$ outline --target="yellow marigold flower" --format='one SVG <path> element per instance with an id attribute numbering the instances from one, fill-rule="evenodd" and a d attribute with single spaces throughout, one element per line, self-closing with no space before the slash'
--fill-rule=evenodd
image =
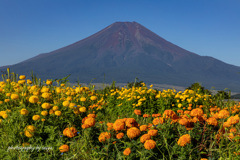
<path id="1" fill-rule="evenodd" d="M 34 96 L 36 95 L 32 96 L 29 98 L 29 102 L 32 103 L 37 103 L 39 99 L 38 96 Z"/>
<path id="2" fill-rule="evenodd" d="M 27 80 L 18 80 L 18 84 L 24 84 L 26 81 Z"/>
<path id="3" fill-rule="evenodd" d="M 18 94 L 11 94 L 11 99 L 13 100 L 17 100 L 19 98 Z"/>
<path id="4" fill-rule="evenodd" d="M 52 81 L 51 80 L 47 80 L 46 83 L 48 85 L 52 85 Z"/>
<path id="5" fill-rule="evenodd" d="M 6 103 L 10 101 L 10 99 L 5 99 L 4 102 L 6 102 Z"/>
<path id="6" fill-rule="evenodd" d="M 61 104 L 65 107 L 68 107 L 70 103 L 69 101 L 65 101 Z"/>
<path id="7" fill-rule="evenodd" d="M 151 136 L 149 134 L 145 134 L 141 136 L 140 141 L 141 143 L 145 143 L 145 141 L 151 139 Z"/>
<path id="8" fill-rule="evenodd" d="M 71 109 L 72 109 L 77 105 L 74 103 L 70 103 L 68 107 Z"/>
<path id="9" fill-rule="evenodd" d="M 206 158 L 202 158 L 199 160 L 209 160 Z"/>
<path id="10" fill-rule="evenodd" d="M 125 123 L 123 119 L 118 119 L 114 122 L 113 127 L 113 128 L 115 131 L 119 131 L 124 129 L 125 127 Z"/>
<path id="11" fill-rule="evenodd" d="M 85 124 L 87 128 L 92 127 L 94 126 L 96 122 L 95 119 L 96 118 L 88 118 L 84 121 L 84 125 Z"/>
<path id="12" fill-rule="evenodd" d="M 72 127 L 68 128 L 65 128 L 63 132 L 63 135 L 68 137 L 71 138 L 77 135 L 77 131 L 76 128 Z"/>
<path id="13" fill-rule="evenodd" d="M 19 78 L 21 80 L 25 79 L 27 77 L 24 75 L 20 75 Z"/>
<path id="14" fill-rule="evenodd" d="M 40 116 L 39 115 L 35 115 L 31 118 L 35 121 L 36 121 L 40 119 Z"/>
<path id="15" fill-rule="evenodd" d="M 60 111 L 55 111 L 55 115 L 57 116 L 61 116 L 62 112 Z"/>
<path id="16" fill-rule="evenodd" d="M 42 122 L 46 121 L 46 119 L 41 119 Z"/>
<path id="17" fill-rule="evenodd" d="M 124 134 L 124 133 L 121 132 L 117 134 L 116 137 L 118 139 L 119 139 L 123 138 Z"/>
<path id="18" fill-rule="evenodd" d="M 54 113 L 54 110 L 52 109 L 50 109 L 49 112 L 50 115 Z"/>
<path id="19" fill-rule="evenodd" d="M 22 146 L 25 147 L 30 145 L 30 143 L 24 142 L 26 143 L 22 143 Z"/>
<path id="20" fill-rule="evenodd" d="M 29 138 L 33 137 L 34 133 L 26 130 L 27 131 L 24 131 L 25 136 Z"/>
<path id="21" fill-rule="evenodd" d="M 211 117 L 207 119 L 207 123 L 210 125 L 212 125 L 217 126 L 218 122 L 216 119 L 217 118 Z"/>
<path id="22" fill-rule="evenodd" d="M 9 97 L 11 96 L 11 93 L 6 93 L 6 96 Z"/>
<path id="23" fill-rule="evenodd" d="M 154 136 L 158 135 L 158 130 L 154 129 L 152 129 L 148 131 L 148 133 L 150 136 Z"/>
<path id="24" fill-rule="evenodd" d="M 126 148 L 123 152 L 124 155 L 127 156 L 131 154 L 131 149 L 130 148 Z"/>
<path id="25" fill-rule="evenodd" d="M 65 87 L 65 83 L 64 85 L 62 82 L 61 87 Z"/>
<path id="26" fill-rule="evenodd" d="M 148 127 L 147 125 L 141 125 L 140 127 L 140 131 L 147 131 Z"/>
<path id="27" fill-rule="evenodd" d="M 27 125 L 29 126 L 25 127 L 25 131 L 26 130 L 33 132 L 36 130 L 36 127 L 32 125 Z"/>
<path id="28" fill-rule="evenodd" d="M 156 146 L 156 142 L 154 140 L 148 139 L 150 140 L 146 140 L 144 144 L 145 149 L 150 150 L 155 148 Z"/>
<path id="29" fill-rule="evenodd" d="M 86 100 L 86 98 L 85 97 L 81 97 L 80 100 L 81 102 L 85 102 Z"/>
<path id="30" fill-rule="evenodd" d="M 58 106 L 54 106 L 52 109 L 55 111 L 56 111 L 60 108 Z"/>
<path id="31" fill-rule="evenodd" d="M 92 96 L 89 98 L 93 101 L 97 100 L 97 96 Z"/>
<path id="32" fill-rule="evenodd" d="M 48 115 L 48 111 L 43 111 L 42 110 L 41 115 L 46 116 Z"/>
<path id="33" fill-rule="evenodd" d="M 189 134 L 184 134 L 186 135 L 181 136 L 178 141 L 177 144 L 180 146 L 185 146 L 186 144 L 190 144 L 191 142 L 191 138 Z"/>
<path id="34" fill-rule="evenodd" d="M 34 133 L 34 132 L 36 129 L 34 126 L 30 125 L 28 125 L 25 129 L 24 133 L 25 135 L 26 136 L 30 138 L 33 137 Z"/>
<path id="35" fill-rule="evenodd" d="M 80 107 L 79 110 L 81 112 L 86 112 L 86 107 Z"/>
<path id="36" fill-rule="evenodd" d="M 2 119 L 0 119 L 0 125 L 2 123 Z"/>
<path id="37" fill-rule="evenodd" d="M 138 128 L 134 127 L 133 127 L 127 130 L 127 136 L 131 139 L 132 139 L 139 136 L 140 134 L 140 130 Z"/>
<path id="38" fill-rule="evenodd" d="M 190 115 L 193 117 L 199 117 L 204 115 L 202 114 L 204 114 L 202 109 L 200 108 L 196 108 L 194 109 L 190 112 Z"/>
<path id="39" fill-rule="evenodd" d="M 111 134 L 108 132 L 102 132 L 99 136 L 98 140 L 99 138 L 99 142 L 105 142 L 106 140 L 111 138 Z"/>
<path id="40" fill-rule="evenodd" d="M 44 109 L 48 109 L 51 108 L 51 105 L 48 103 L 44 103 L 40 106 Z"/>
<path id="41" fill-rule="evenodd" d="M 45 92 L 43 94 L 42 92 L 42 97 L 45 99 L 49 99 L 51 95 L 51 93 Z"/>
<path id="42" fill-rule="evenodd" d="M 68 152 L 70 148 L 68 145 L 65 144 L 59 147 L 59 151 L 63 153 L 64 152 Z"/>
<path id="43" fill-rule="evenodd" d="M 7 112 L 5 111 L 0 111 L 0 116 L 4 115 L 2 114 L 7 114 Z"/>
<path id="44" fill-rule="evenodd" d="M 29 111 L 26 109 L 24 108 L 20 110 L 20 114 L 23 115 L 28 115 Z"/>
<path id="45" fill-rule="evenodd" d="M 3 118 L 5 119 L 9 117 L 8 116 L 7 114 L 3 114 L 2 117 Z"/>
<path id="46" fill-rule="evenodd" d="M 153 125 L 163 124 L 164 123 L 164 119 L 162 117 L 158 117 L 154 119 L 152 123 L 153 123 Z"/>
<path id="47" fill-rule="evenodd" d="M 30 84 L 32 84 L 32 81 L 28 79 L 27 78 L 27 83 Z"/>

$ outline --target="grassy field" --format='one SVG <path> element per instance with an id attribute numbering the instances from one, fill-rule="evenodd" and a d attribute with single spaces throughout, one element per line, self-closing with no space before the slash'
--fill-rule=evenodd
<path id="1" fill-rule="evenodd" d="M 209 94 L 199 89 L 194 90 L 188 89 L 180 91 L 173 89 L 155 89 L 160 86 L 148 85 L 142 82 L 139 86 L 123 87 L 117 87 L 113 85 L 104 86 L 100 89 L 96 89 L 94 85 L 83 86 L 79 85 L 73 86 L 68 86 L 65 81 L 61 80 L 53 82 L 52 80 L 41 81 L 36 79 L 26 79 L 24 75 L 17 77 L 13 74 L 3 75 L 4 80 L 0 82 L 0 159 L 159 159 L 166 160 L 171 159 L 184 160 L 188 159 L 199 160 L 213 160 L 240 159 L 240 136 L 239 113 L 240 105 L 237 101 L 225 100 L 220 95 L 214 96 Z"/>

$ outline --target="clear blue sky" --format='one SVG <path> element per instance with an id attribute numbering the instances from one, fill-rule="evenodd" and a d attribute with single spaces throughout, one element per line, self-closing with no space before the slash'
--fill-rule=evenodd
<path id="1" fill-rule="evenodd" d="M 73 43 L 89 36 L 109 25 L 117 21 L 136 21 L 165 39 L 185 49 L 203 56 L 211 56 L 227 63 L 240 66 L 240 0 L 0 0 L 0 66 L 14 64 L 22 61 L 42 53 L 46 53 Z"/>

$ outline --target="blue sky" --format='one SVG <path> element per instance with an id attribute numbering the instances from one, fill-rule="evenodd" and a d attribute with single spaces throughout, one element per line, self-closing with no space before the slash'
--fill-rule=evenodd
<path id="1" fill-rule="evenodd" d="M 185 49 L 200 55 L 213 57 L 230 64 L 240 66 L 240 0 L 94 0 L 0 0 L 0 56 L 0 66 L 14 64 L 35 56 L 41 53 L 46 53 L 60 48 L 73 43 L 89 36 L 117 21 L 136 21 L 165 39 Z"/>

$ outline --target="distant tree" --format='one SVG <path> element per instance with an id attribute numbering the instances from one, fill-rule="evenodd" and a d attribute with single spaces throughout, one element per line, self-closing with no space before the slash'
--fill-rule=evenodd
<path id="1" fill-rule="evenodd" d="M 127 85 L 128 88 L 137 87 L 142 87 L 143 85 L 143 81 L 137 81 L 140 79 L 136 78 L 135 77 L 135 82 L 128 82 Z"/>
<path id="2" fill-rule="evenodd" d="M 194 83 L 190 86 L 187 88 L 185 89 L 189 89 L 193 90 L 198 93 L 203 93 L 211 95 L 211 92 L 207 89 L 204 88 L 200 83 L 196 82 L 197 83 Z"/>
<path id="3" fill-rule="evenodd" d="M 229 99 L 230 98 L 230 94 L 226 93 L 228 92 L 222 91 L 217 91 L 219 92 L 215 95 L 214 96 L 214 97 L 218 97 L 224 99 Z"/>

